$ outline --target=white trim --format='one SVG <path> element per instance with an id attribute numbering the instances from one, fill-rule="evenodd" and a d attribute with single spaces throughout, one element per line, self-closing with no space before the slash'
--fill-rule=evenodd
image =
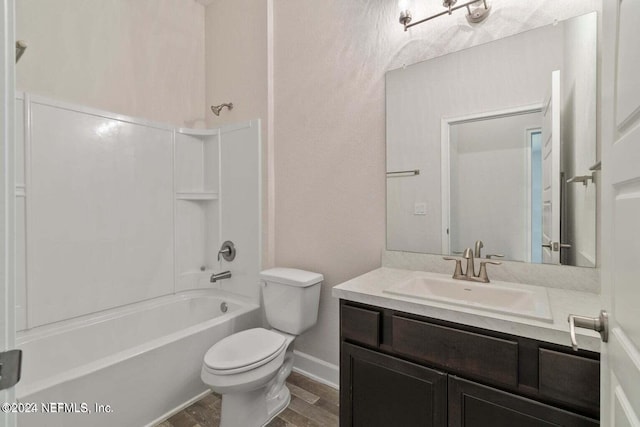
<path id="1" fill-rule="evenodd" d="M 1 0 L 0 7 L 0 50 L 1 54 L 0 77 L 0 96 L 1 100 L 0 121 L 0 169 L 0 198 L 2 202 L 2 207 L 0 213 L 0 234 L 3 238 L 0 253 L 0 351 L 13 348 L 15 344 L 15 192 L 15 102 L 15 46 L 14 23 L 14 0 Z M 16 426 L 16 415 L 11 413 L 1 413 L 0 418 L 0 425 L 11 427 Z M 15 402 L 15 387 L 9 389 L 0 391 L 0 400 L 4 402 Z"/>
<path id="2" fill-rule="evenodd" d="M 217 135 L 221 131 L 217 128 L 200 129 L 184 128 L 177 128 L 175 132 L 182 134 L 194 136 L 210 136 Z"/>
<path id="3" fill-rule="evenodd" d="M 258 154 L 258 172 L 257 177 L 258 201 L 257 224 L 257 243 L 258 247 L 257 256 L 257 271 L 260 272 L 262 268 L 263 258 L 263 253 L 262 249 L 263 245 L 263 202 L 264 198 L 263 191 L 263 160 L 262 137 L 262 132 L 261 119 L 253 119 L 250 123 L 258 129 L 258 137 L 256 142 Z M 258 290 L 257 300 L 259 305 L 261 290 Z M 220 236 L 222 233 L 222 229 L 220 229 Z"/>
<path id="4" fill-rule="evenodd" d="M 146 424 L 145 427 L 153 427 L 158 425 L 165 421 L 174 415 L 180 412 L 213 392 L 210 390 L 206 390 L 192 398 L 183 403 L 168 411 L 150 423 Z"/>
<path id="5" fill-rule="evenodd" d="M 532 169 L 531 166 L 532 152 L 531 137 L 533 133 L 533 129 L 529 128 L 525 128 L 525 150 L 524 157 L 526 172 L 526 179 L 525 204 L 526 208 L 525 215 L 526 230 L 525 235 L 525 248 L 523 253 L 525 254 L 525 262 L 531 262 L 531 245 L 532 235 L 531 231 L 532 218 L 531 211 L 532 207 L 531 198 L 532 194 L 531 187 L 532 178 L 531 180 Z"/>
<path id="6" fill-rule="evenodd" d="M 264 268 L 275 266 L 275 154 L 274 137 L 275 131 L 274 127 L 275 117 L 274 78 L 274 0 L 267 0 L 267 121 L 266 125 L 267 129 L 266 142 L 266 205 L 266 256 Z"/>
<path id="7" fill-rule="evenodd" d="M 69 102 L 48 98 L 43 96 L 30 93 L 25 93 L 25 97 L 28 96 L 30 104 L 39 104 L 68 110 L 81 113 L 119 121 L 158 129 L 173 132 L 176 128 L 169 124 L 141 118 L 130 116 L 108 111 Z"/>
<path id="8" fill-rule="evenodd" d="M 441 244 L 442 254 L 446 255 L 450 255 L 450 190 L 450 127 L 452 123 L 445 118 L 441 118 L 441 123 Z"/>
<path id="9" fill-rule="evenodd" d="M 525 163 L 527 170 L 527 190 L 525 195 L 527 208 L 526 215 L 526 232 L 525 243 L 526 247 L 524 252 L 525 256 L 525 262 L 531 263 L 532 253 L 531 249 L 532 245 L 532 190 L 531 192 L 532 184 L 532 169 L 531 165 L 532 159 L 532 138 L 533 134 L 542 132 L 541 126 L 536 127 L 527 127 L 525 130 L 526 145 L 525 158 Z"/>
<path id="10" fill-rule="evenodd" d="M 534 103 L 532 104 L 518 106 L 497 110 L 491 110 L 483 112 L 469 114 L 461 116 L 443 117 L 442 120 L 450 124 L 458 124 L 476 121 L 480 121 L 490 119 L 495 119 L 503 117 L 541 112 L 545 106 L 544 103 Z"/>
<path id="11" fill-rule="evenodd" d="M 450 201 L 451 196 L 450 179 L 450 128 L 452 125 L 484 120 L 541 112 L 544 107 L 544 103 L 538 103 L 521 106 L 518 106 L 509 108 L 452 117 L 441 117 L 441 216 L 442 220 L 441 229 L 441 244 L 442 254 L 446 255 L 450 254 Z"/>
<path id="12" fill-rule="evenodd" d="M 316 381 L 336 389 L 339 389 L 339 368 L 338 366 L 297 350 L 294 350 L 294 365 L 293 370 Z"/>

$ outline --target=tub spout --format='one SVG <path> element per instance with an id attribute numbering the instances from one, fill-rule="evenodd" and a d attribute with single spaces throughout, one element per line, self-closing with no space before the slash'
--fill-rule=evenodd
<path id="1" fill-rule="evenodd" d="M 215 273 L 211 275 L 210 282 L 213 283 L 217 282 L 219 280 L 231 278 L 232 275 L 230 271 L 226 271 L 219 273 L 215 274 Z"/>

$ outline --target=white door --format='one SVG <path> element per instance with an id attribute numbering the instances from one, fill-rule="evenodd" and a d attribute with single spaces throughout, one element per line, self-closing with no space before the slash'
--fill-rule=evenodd
<path id="1" fill-rule="evenodd" d="M 13 347 L 15 336 L 14 311 L 15 304 L 14 295 L 15 284 L 14 279 L 14 194 L 15 190 L 13 173 L 14 155 L 14 130 L 15 92 L 14 88 L 15 52 L 13 29 L 13 0 L 0 0 L 0 50 L 1 54 L 0 73 L 0 163 L 0 198 L 1 202 L 0 215 L 0 234 L 2 238 L 2 244 L 0 250 L 0 353 Z M 0 426 L 15 426 L 15 419 L 14 414 L 0 412 Z M 14 386 L 4 390 L 0 390 L 0 403 L 14 401 Z M 3 377 L 5 373 L 0 373 L 0 384 Z"/>
<path id="2" fill-rule="evenodd" d="M 637 45 L 640 38 L 640 1 L 636 0 L 604 0 L 602 57 L 603 65 L 602 88 L 602 202 L 603 210 L 602 237 L 602 282 L 603 304 L 610 317 L 609 342 L 602 345 L 602 393 L 602 426 L 640 426 L 640 82 L 640 50 Z"/>
<path id="3" fill-rule="evenodd" d="M 552 72 L 550 89 L 544 103 L 542 133 L 542 225 L 542 262 L 550 264 L 560 264 L 560 243 L 560 151 L 560 69 Z"/>

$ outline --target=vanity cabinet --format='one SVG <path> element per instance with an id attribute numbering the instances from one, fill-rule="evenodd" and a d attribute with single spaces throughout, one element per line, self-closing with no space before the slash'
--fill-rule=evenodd
<path id="1" fill-rule="evenodd" d="M 449 426 L 479 427 L 501 427 L 576 426 L 599 426 L 598 421 L 530 399 L 511 393 L 453 376 L 449 376 L 448 383 L 448 402 Z"/>
<path id="2" fill-rule="evenodd" d="M 342 369 L 348 370 L 349 386 L 351 393 L 350 404 L 343 406 L 341 401 L 341 425 L 376 427 L 401 426 L 405 427 L 422 426 L 445 427 L 447 423 L 447 374 L 443 372 L 350 344 L 344 343 L 342 347 Z M 347 418 L 350 422 L 342 421 Z"/>
<path id="3" fill-rule="evenodd" d="M 597 426 L 599 414 L 599 354 L 585 351 L 574 352 L 568 347 L 396 311 L 342 300 L 340 315 L 341 362 L 340 377 L 340 426 L 349 426 L 475 426 Z"/>

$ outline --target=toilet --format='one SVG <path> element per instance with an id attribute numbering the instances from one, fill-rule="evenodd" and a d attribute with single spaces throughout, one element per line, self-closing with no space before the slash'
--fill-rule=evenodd
<path id="1" fill-rule="evenodd" d="M 248 329 L 231 335 L 219 341 L 208 350 L 204 358 L 201 374 L 201 380 L 214 391 L 222 395 L 221 427 L 257 427 L 265 425 L 286 407 L 290 400 L 290 392 L 284 383 L 293 366 L 293 344 L 295 337 L 315 325 L 317 318 L 320 291 L 323 278 L 321 274 L 290 268 L 273 268 L 261 272 L 260 277 L 266 317 L 271 329 L 259 328 Z"/>

